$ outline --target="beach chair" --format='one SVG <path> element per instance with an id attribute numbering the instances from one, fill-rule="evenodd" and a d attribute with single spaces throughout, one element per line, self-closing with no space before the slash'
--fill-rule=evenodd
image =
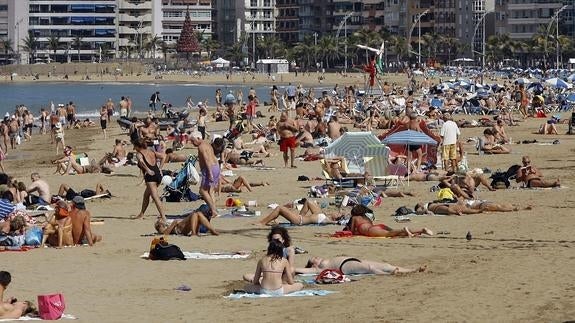
<path id="1" fill-rule="evenodd" d="M 329 168 L 326 160 L 321 158 L 320 162 L 322 169 L 322 174 L 326 181 L 326 184 L 330 184 L 334 185 L 337 189 L 348 188 L 353 188 L 357 185 L 357 180 L 365 178 L 363 177 L 347 177 L 338 179 L 334 178 L 330 175 Z M 349 170 L 346 159 L 342 159 L 342 163 L 341 168 L 342 171 L 349 174 Z"/>
<path id="2" fill-rule="evenodd" d="M 400 176 L 396 174 L 388 174 L 389 158 L 389 149 L 386 146 L 388 153 L 380 155 L 374 156 L 367 156 L 363 158 L 365 165 L 365 170 L 368 172 L 375 182 L 377 186 L 391 187 L 396 188 L 401 184 Z"/>

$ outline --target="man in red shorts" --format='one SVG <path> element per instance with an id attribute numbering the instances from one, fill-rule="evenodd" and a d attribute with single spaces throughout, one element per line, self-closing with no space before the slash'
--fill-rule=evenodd
<path id="1" fill-rule="evenodd" d="M 295 133 L 297 133 L 298 129 L 294 120 L 288 118 L 287 113 L 281 112 L 280 119 L 277 125 L 278 130 L 280 138 L 279 145 L 280 143 L 280 151 L 283 152 L 283 156 L 285 167 L 288 167 L 288 148 L 290 154 L 289 158 L 291 163 L 291 168 L 296 168 L 294 164 L 294 160 L 295 150 L 297 143 Z"/>

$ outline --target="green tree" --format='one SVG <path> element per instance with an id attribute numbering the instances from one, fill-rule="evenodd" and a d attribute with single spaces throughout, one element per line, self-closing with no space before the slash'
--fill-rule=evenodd
<path id="1" fill-rule="evenodd" d="M 30 57 L 29 59 L 29 63 L 31 63 L 35 62 L 35 58 L 36 52 L 38 48 L 38 42 L 32 31 L 29 31 L 27 36 L 23 39 L 23 45 L 21 46 L 22 50 L 28 53 L 29 53 Z"/>
<path id="2" fill-rule="evenodd" d="M 152 36 L 148 35 L 145 40 L 143 45 L 143 49 L 147 54 L 150 57 L 154 58 L 155 56 L 156 50 L 160 45 L 162 41 L 163 41 L 161 37 L 157 35 Z"/>
<path id="3" fill-rule="evenodd" d="M 219 48 L 220 44 L 220 43 L 213 39 L 208 37 L 204 38 L 202 37 L 200 41 L 201 45 L 206 52 L 208 56 L 208 60 L 213 58 L 212 56 L 215 51 Z"/>
<path id="4" fill-rule="evenodd" d="M 353 33 L 350 39 L 350 45 L 352 46 L 354 54 L 352 58 L 352 63 L 354 62 L 354 58 L 357 58 L 358 62 L 362 62 L 363 61 L 368 62 L 369 58 L 375 55 L 373 52 L 366 50 L 360 49 L 355 45 L 363 45 L 374 48 L 380 48 L 381 44 L 383 40 L 382 34 L 368 29 L 367 28 L 363 28 Z"/>
<path id="5" fill-rule="evenodd" d="M 247 56 L 244 50 L 244 45 L 243 40 L 242 42 L 240 38 L 240 41 L 235 43 L 235 44 L 226 51 L 225 55 L 226 59 L 227 59 L 233 62 L 237 66 L 242 65 L 243 60 Z"/>
<path id="6" fill-rule="evenodd" d="M 48 42 L 47 44 L 49 49 L 53 52 L 54 56 L 54 61 L 56 58 L 56 54 L 57 50 L 61 48 L 61 46 L 60 37 L 52 35 L 48 38 Z"/>
<path id="7" fill-rule="evenodd" d="M 393 36 L 390 40 L 391 47 L 396 56 L 396 59 L 399 65 L 401 62 L 407 55 L 408 53 L 407 43 L 407 39 L 404 37 L 397 35 L 398 36 Z"/>
<path id="8" fill-rule="evenodd" d="M 160 46 L 160 50 L 162 53 L 164 60 L 164 64 L 167 65 L 167 60 L 169 51 L 173 48 L 167 42 L 163 41 L 158 45 Z"/>
<path id="9" fill-rule="evenodd" d="M 13 47 L 12 49 L 13 43 L 11 39 L 3 39 L 1 42 L 2 47 L 4 52 L 5 57 L 8 58 L 11 53 L 13 52 Z"/>
<path id="10" fill-rule="evenodd" d="M 342 56 L 340 47 L 337 42 L 335 37 L 331 36 L 323 36 L 318 42 L 318 53 L 323 62 L 327 69 L 330 67 L 330 62 L 333 63 L 337 59 Z"/>
<path id="11" fill-rule="evenodd" d="M 305 35 L 303 41 L 298 43 L 293 47 L 291 52 L 292 60 L 294 60 L 301 66 L 305 69 L 307 69 L 312 66 L 312 60 L 315 66 L 316 59 L 319 55 L 319 42 L 317 48 L 314 44 L 314 36 L 307 34 L 309 35 Z"/>

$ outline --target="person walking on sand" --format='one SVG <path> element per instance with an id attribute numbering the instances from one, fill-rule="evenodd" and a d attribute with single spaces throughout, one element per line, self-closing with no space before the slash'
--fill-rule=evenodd
<path id="1" fill-rule="evenodd" d="M 107 138 L 107 134 L 106 131 L 108 120 L 109 122 L 108 109 L 106 105 L 104 105 L 101 107 L 100 114 L 100 123 L 102 131 L 104 136 L 104 140 L 108 139 Z"/>
<path id="2" fill-rule="evenodd" d="M 208 205 L 212 213 L 213 217 L 217 217 L 217 210 L 215 204 L 215 191 L 219 184 L 220 172 L 220 167 L 211 144 L 208 142 L 196 137 L 192 137 L 191 142 L 198 150 L 198 160 L 202 177 L 199 191 L 200 195 Z"/>
<path id="3" fill-rule="evenodd" d="M 149 103 L 149 108 L 150 106 L 151 111 L 155 112 L 157 110 L 157 106 L 161 101 L 160 97 L 159 96 L 160 92 L 158 91 L 157 91 L 151 95 Z"/>
<path id="4" fill-rule="evenodd" d="M 63 151 L 65 146 L 64 136 L 65 136 L 63 127 L 61 123 L 57 122 L 55 126 L 53 131 L 56 145 L 56 155 L 58 155 L 60 146 L 61 146 Z"/>
<path id="5" fill-rule="evenodd" d="M 287 169 L 288 165 L 288 149 L 289 151 L 289 159 L 291 168 L 297 168 L 294 164 L 295 149 L 297 145 L 297 139 L 295 134 L 299 130 L 294 120 L 288 118 L 287 112 L 282 112 L 277 127 L 279 133 L 280 139 L 279 143 L 280 145 L 280 151 L 283 153 L 284 165 Z"/>
<path id="6" fill-rule="evenodd" d="M 146 187 L 143 197 L 141 211 L 134 219 L 138 219 L 143 218 L 151 197 L 156 205 L 159 214 L 159 218 L 165 221 L 166 219 L 158 191 L 158 187 L 161 182 L 162 178 L 161 168 L 163 165 L 158 166 L 157 159 L 164 160 L 164 154 L 153 151 L 147 148 L 147 145 L 145 139 L 141 138 L 134 143 L 134 148 L 137 152 L 136 156 L 138 161 L 138 166 L 143 173 Z"/>

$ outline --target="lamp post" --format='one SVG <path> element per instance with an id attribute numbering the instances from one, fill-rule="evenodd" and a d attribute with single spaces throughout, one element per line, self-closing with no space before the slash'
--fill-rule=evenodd
<path id="1" fill-rule="evenodd" d="M 19 53 L 20 45 L 20 38 L 19 34 L 20 28 L 20 23 L 25 19 L 23 18 L 25 17 L 21 18 L 16 22 L 14 27 L 16 35 L 15 48 L 16 46 L 16 54 L 17 58 L 16 59 L 16 64 L 20 65 L 20 51 Z"/>
<path id="2" fill-rule="evenodd" d="M 482 58 L 482 70 L 483 70 L 485 66 L 486 46 L 486 42 L 485 19 L 488 14 L 493 12 L 493 10 L 489 10 L 489 11 L 484 12 L 480 18 L 477 22 L 475 26 L 471 44 L 473 58 L 475 58 L 475 53 L 479 53 L 475 50 L 475 37 L 481 23 L 483 22 L 482 27 L 482 54 L 481 52 Z"/>
<path id="3" fill-rule="evenodd" d="M 417 18 L 416 19 L 411 27 L 409 34 L 408 45 L 408 54 L 412 54 L 411 47 L 411 36 L 416 25 L 417 23 L 418 27 L 418 62 L 420 66 L 421 64 L 421 23 L 420 25 L 421 18 L 429 13 L 430 9 L 427 9 L 415 17 Z"/>
<path id="4" fill-rule="evenodd" d="M 256 67 L 256 34 L 255 29 L 256 25 L 255 21 L 255 17 L 253 17 L 252 24 L 252 68 L 255 69 Z"/>
<path id="5" fill-rule="evenodd" d="M 318 67 L 317 60 L 317 36 L 318 36 L 317 32 L 314 32 L 314 60 L 316 68 L 317 71 Z"/>
<path id="6" fill-rule="evenodd" d="M 567 8 L 568 8 L 568 5 L 563 5 L 560 9 L 556 11 L 549 23 L 547 27 L 546 38 L 545 36 L 544 53 L 544 61 L 545 67 L 547 64 L 547 40 L 549 36 L 550 30 L 552 24 L 555 20 L 557 21 L 556 42 L 557 43 L 556 50 L 556 60 L 557 58 L 556 64 L 557 62 L 556 68 L 558 68 L 559 62 L 559 45 L 558 34 L 559 36 L 558 27 L 558 18 L 559 14 Z"/>

